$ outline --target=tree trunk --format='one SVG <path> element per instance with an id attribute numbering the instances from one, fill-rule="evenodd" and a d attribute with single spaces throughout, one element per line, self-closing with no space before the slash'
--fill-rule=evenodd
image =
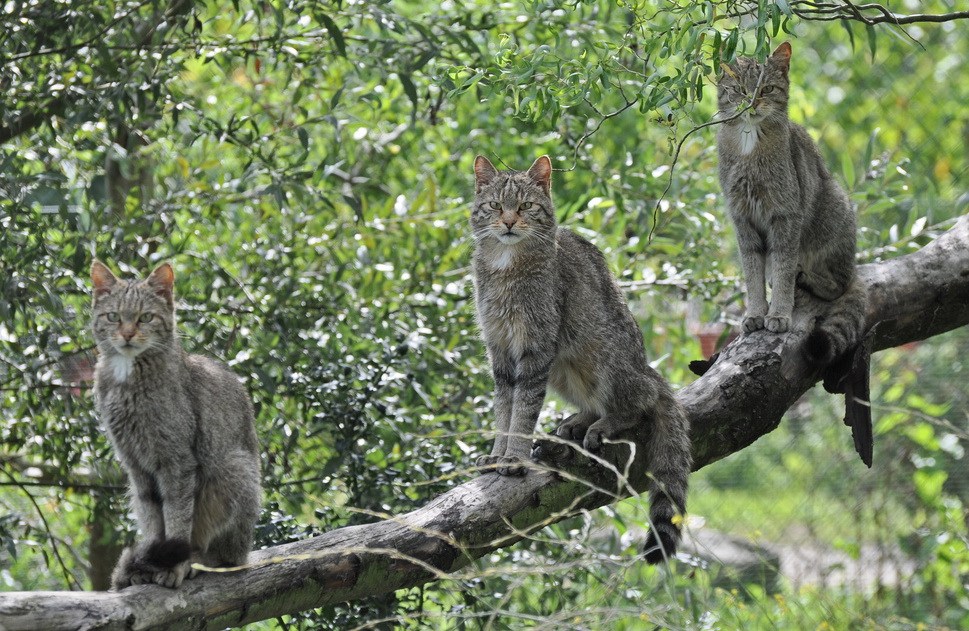
<path id="1" fill-rule="evenodd" d="M 91 592 L 6 593 L 0 599 L 0 626 L 10 631 L 32 629 L 143 629 L 170 628 L 219 629 L 331 604 L 385 593 L 437 579 L 452 580 L 454 573 L 491 551 L 514 544 L 530 532 L 583 510 L 610 503 L 642 489 L 641 463 L 634 462 L 629 476 L 615 475 L 625 469 L 621 445 L 608 454 L 614 466 L 576 456 L 557 472 L 537 464 L 524 479 L 482 474 L 440 496 L 418 510 L 373 523 L 337 529 L 314 538 L 254 552 L 246 570 L 202 575 L 173 590 L 155 586 L 131 587 L 119 593 Z M 793 331 L 783 336 L 759 332 L 731 343 L 707 373 L 677 394 L 690 416 L 696 469 L 740 450 L 776 428 L 786 410 L 819 380 L 818 374 L 804 363 L 799 348 L 816 315 L 816 305 L 805 305 L 796 314 Z M 883 263 L 861 266 L 861 276 L 870 289 L 869 325 L 879 322 L 873 343 L 876 350 L 928 337 L 969 324 L 969 217 L 963 217 L 954 228 L 918 252 Z M 548 449 L 560 456 L 571 449 L 549 442 Z"/>

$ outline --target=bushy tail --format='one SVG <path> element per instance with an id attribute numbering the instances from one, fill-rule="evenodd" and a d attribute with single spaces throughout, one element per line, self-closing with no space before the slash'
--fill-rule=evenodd
<path id="1" fill-rule="evenodd" d="M 805 358 L 816 367 L 827 366 L 853 349 L 864 336 L 868 301 L 867 287 L 857 276 L 843 295 L 831 303 L 828 312 L 816 322 L 814 330 L 807 337 L 804 348 Z"/>
<path id="2" fill-rule="evenodd" d="M 646 450 L 647 464 L 650 477 L 648 488 L 649 495 L 651 528 L 644 545 L 644 558 L 649 563 L 660 563 L 674 554 L 681 537 L 681 531 L 686 512 L 686 499 L 689 474 L 692 468 L 692 452 L 689 434 L 689 422 L 682 408 L 669 391 L 664 396 L 653 416 L 654 422 Z"/>
<path id="3" fill-rule="evenodd" d="M 822 369 L 824 387 L 828 392 L 845 394 L 845 424 L 851 427 L 854 445 L 862 460 L 868 467 L 872 467 L 873 449 L 873 438 L 869 388 L 870 356 L 872 348 L 872 333 L 865 330 L 868 301 L 867 287 L 856 277 L 843 295 L 831 303 L 830 308 L 806 339 L 804 349 L 805 358 L 814 366 Z"/>

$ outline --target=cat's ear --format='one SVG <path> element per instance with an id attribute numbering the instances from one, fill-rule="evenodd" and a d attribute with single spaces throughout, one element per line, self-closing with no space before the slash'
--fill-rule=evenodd
<path id="1" fill-rule="evenodd" d="M 94 288 L 94 298 L 96 299 L 110 292 L 117 282 L 117 278 L 106 265 L 95 259 L 92 264 L 90 272 L 92 281 Z"/>
<path id="2" fill-rule="evenodd" d="M 164 298 L 169 306 L 173 306 L 174 271 L 171 265 L 167 262 L 160 265 L 150 274 L 146 280 L 147 285 L 154 290 L 156 294 Z"/>
<path id="3" fill-rule="evenodd" d="M 550 196 L 550 183 L 552 168 L 550 159 L 547 155 L 543 155 L 534 162 L 527 172 L 534 182 L 540 186 L 546 195 Z"/>
<path id="4" fill-rule="evenodd" d="M 779 66 L 786 71 L 789 69 L 792 52 L 792 48 L 789 42 L 784 42 L 779 45 L 771 55 L 771 59 Z"/>
<path id="5" fill-rule="evenodd" d="M 482 188 L 492 181 L 498 173 L 497 169 L 493 165 L 486 157 L 479 155 L 475 157 L 474 170 L 476 182 L 476 193 L 481 191 Z"/>

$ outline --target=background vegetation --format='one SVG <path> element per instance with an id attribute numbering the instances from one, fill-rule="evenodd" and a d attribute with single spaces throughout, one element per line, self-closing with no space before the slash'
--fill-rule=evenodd
<path id="1" fill-rule="evenodd" d="M 764 54 L 785 38 L 794 43 L 792 117 L 808 126 L 859 209 L 861 263 L 893 257 L 921 246 L 966 210 L 969 80 L 959 71 L 969 53 L 964 20 L 896 26 L 838 19 L 809 2 L 413 2 L 12 0 L 0 8 L 0 435 L 0 586 L 11 591 L 100 587 L 119 546 L 132 536 L 121 475 L 92 411 L 87 270 L 94 255 L 127 274 L 142 275 L 163 259 L 174 261 L 184 344 L 228 362 L 246 380 L 257 404 L 267 499 L 257 538 L 263 546 L 411 509 L 472 474 L 465 470 L 490 439 L 490 377 L 472 316 L 466 217 L 476 152 L 518 169 L 547 152 L 558 169 L 553 186 L 560 221 L 598 244 L 627 289 L 656 367 L 678 387 L 693 379 L 685 367 L 701 353 L 697 332 L 732 327 L 740 310 L 739 271 L 716 180 L 714 129 L 710 127 L 720 55 Z M 643 567 L 634 554 L 647 511 L 638 498 L 549 528 L 452 581 L 264 624 L 265 628 L 345 628 L 387 625 L 452 628 L 900 628 L 969 626 L 966 459 L 969 333 L 957 331 L 919 345 L 878 354 L 873 378 L 877 419 L 875 468 L 866 471 L 852 451 L 836 400 L 820 393 L 807 398 L 775 433 L 692 478 L 690 530 L 715 528 L 752 541 L 770 563 L 802 551 L 807 569 L 775 578 L 732 572 L 716 562 L 722 550 L 703 546 L 668 570 Z M 886 3 L 891 10 L 946 13 L 955 1 Z M 553 400 L 543 418 L 547 427 L 566 410 Z M 871 571 L 873 558 L 898 572 Z"/>

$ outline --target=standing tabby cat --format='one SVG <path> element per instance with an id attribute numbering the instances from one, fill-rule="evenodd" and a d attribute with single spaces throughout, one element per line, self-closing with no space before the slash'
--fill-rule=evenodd
<path id="1" fill-rule="evenodd" d="M 855 214 L 846 194 L 827 169 L 819 151 L 805 129 L 788 119 L 790 44 L 785 42 L 762 64 L 751 58 L 738 58 L 732 66 L 723 63 L 723 73 L 718 82 L 718 110 L 722 120 L 717 139 L 720 181 L 736 231 L 747 292 L 747 304 L 742 327 L 746 334 L 763 328 L 781 334 L 790 328 L 796 286 L 831 304 L 825 316 L 817 322 L 803 349 L 808 360 L 819 366 L 827 366 L 857 345 L 864 329 L 868 292 L 856 274 L 855 258 L 856 238 Z M 764 284 L 769 281 L 772 293 L 769 307 Z M 870 426 L 870 411 L 865 410 L 867 422 Z"/>
<path id="2" fill-rule="evenodd" d="M 210 566 L 232 566 L 244 563 L 253 544 L 253 529 L 260 510 L 260 461 L 251 400 L 237 377 L 220 363 L 198 355 L 185 354 L 177 338 L 173 298 L 174 275 L 171 266 L 163 263 L 143 281 L 119 280 L 98 260 L 90 268 L 94 287 L 93 330 L 99 353 L 95 374 L 96 410 L 129 477 L 131 497 L 142 540 L 124 551 L 113 574 L 112 584 L 115 589 L 151 582 L 174 588 L 181 584 L 194 561 Z"/>
<path id="3" fill-rule="evenodd" d="M 653 529 L 646 544 L 646 560 L 656 563 L 673 552 L 681 534 L 673 516 L 684 513 L 691 456 L 687 419 L 667 383 L 647 363 L 641 332 L 597 247 L 568 230 L 557 227 L 550 192 L 551 163 L 548 157 L 540 157 L 527 172 L 499 171 L 482 155 L 475 159 L 476 193 L 471 219 L 475 247 L 473 261 L 478 319 L 493 371 L 498 432 L 492 453 L 477 460 L 480 466 L 495 465 L 501 475 L 523 475 L 547 385 L 580 409 L 556 430 L 559 436 L 583 441 L 586 450 L 599 450 L 604 440 L 625 437 L 637 430 L 646 435 L 645 458 L 651 477 L 649 488 Z"/>

